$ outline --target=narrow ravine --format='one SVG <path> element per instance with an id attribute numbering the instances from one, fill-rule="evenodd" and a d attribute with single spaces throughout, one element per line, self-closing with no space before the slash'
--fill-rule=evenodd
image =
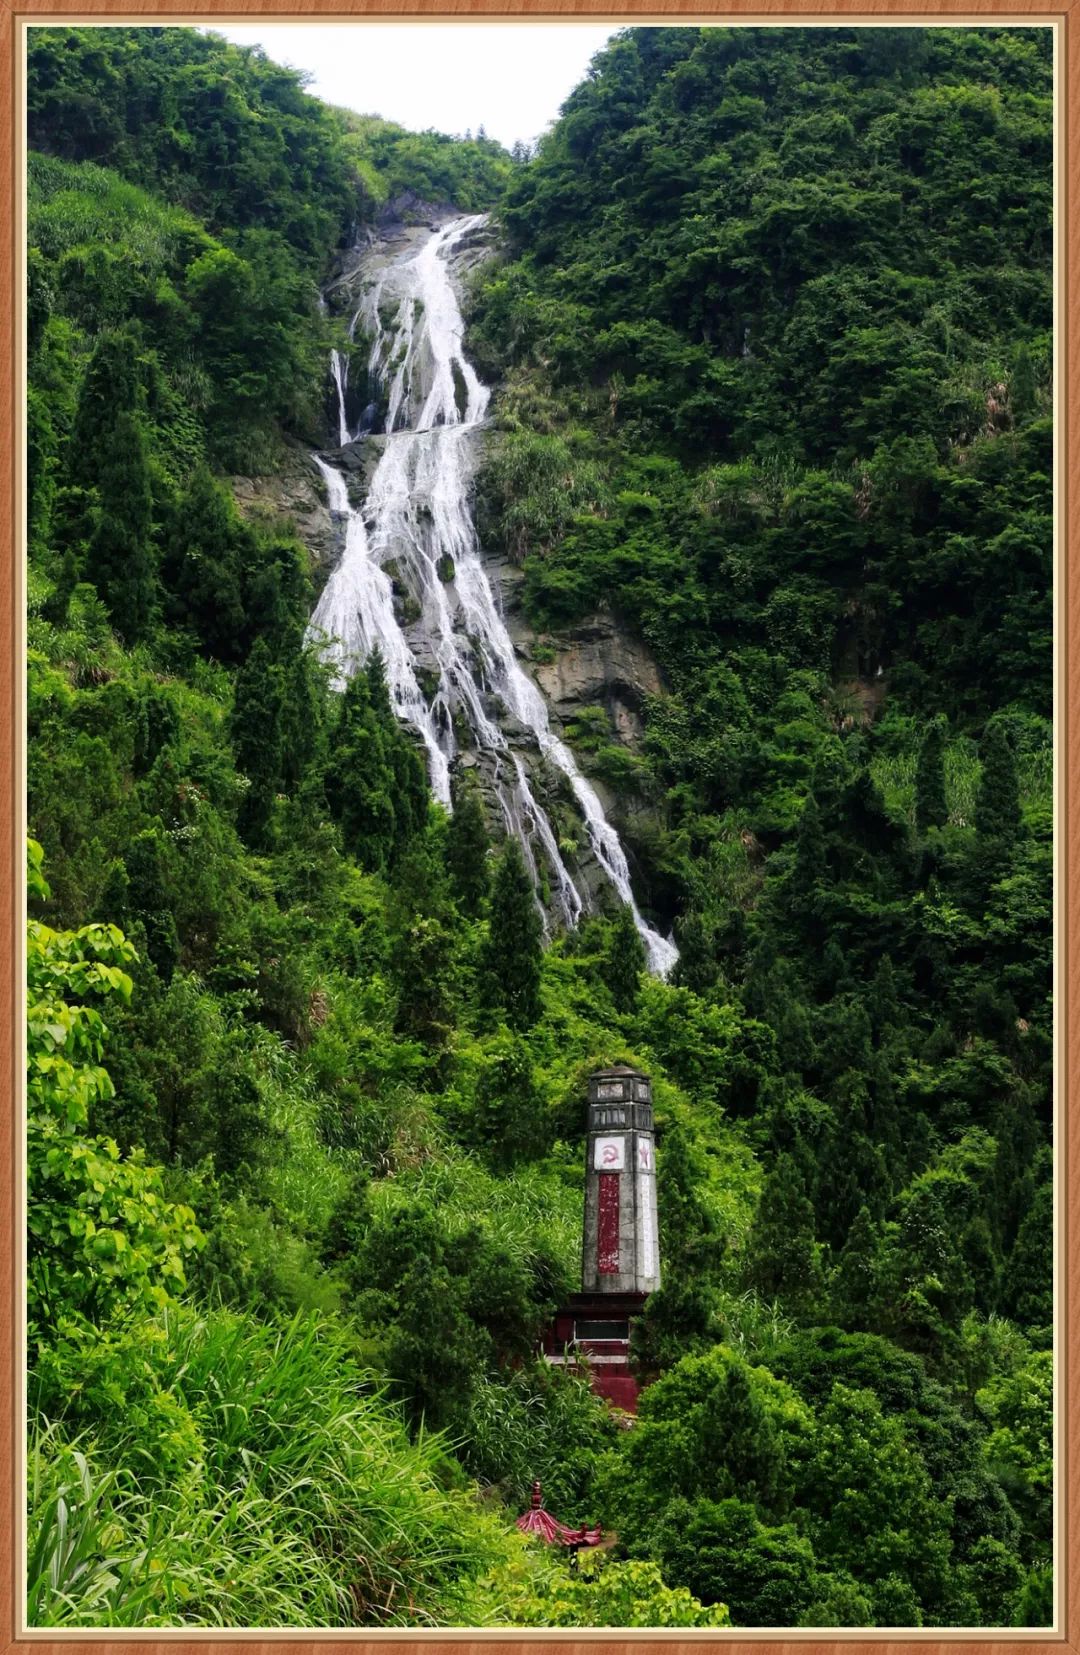
<path id="1" fill-rule="evenodd" d="M 592 785 L 579 771 L 569 747 L 552 731 L 546 700 L 517 658 L 479 549 L 469 498 L 477 444 L 490 395 L 463 354 L 464 325 L 451 274 L 453 254 L 486 223 L 482 215 L 455 219 L 387 264 L 353 318 L 372 338 L 369 374 L 388 389 L 383 449 L 362 509 L 351 506 L 343 473 L 318 456 L 315 463 L 326 480 L 331 513 L 345 524 L 345 547 L 310 621 L 309 634 L 320 639 L 341 680 L 376 649 L 382 653 L 396 710 L 417 729 L 426 750 L 433 793 L 449 807 L 451 762 L 463 744 L 489 756 L 506 828 L 519 839 L 536 884 L 549 884 L 553 909 L 567 928 L 574 927 L 589 901 L 570 876 L 550 820 L 533 792 L 526 765 L 500 725 L 499 717 L 566 777 L 581 812 L 594 856 L 622 902 L 630 907 L 653 973 L 666 976 L 678 958 L 675 946 L 645 921 L 634 898 L 625 851 Z M 331 364 L 342 446 L 355 437 L 346 420 L 346 364 L 336 351 Z M 394 580 L 406 587 L 419 613 L 405 630 L 394 611 Z"/>

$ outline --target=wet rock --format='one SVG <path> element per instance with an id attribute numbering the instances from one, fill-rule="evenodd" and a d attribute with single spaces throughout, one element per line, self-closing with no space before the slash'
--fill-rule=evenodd
<path id="1" fill-rule="evenodd" d="M 340 554 L 342 539 L 341 526 L 332 517 L 328 507 L 325 485 L 310 459 L 309 451 L 299 443 L 290 443 L 284 451 L 278 471 L 271 475 L 230 477 L 229 482 L 241 514 L 250 520 L 286 522 L 311 554 L 313 573 L 319 585 Z"/>
<path id="2" fill-rule="evenodd" d="M 389 200 L 380 210 L 377 221 L 378 230 L 381 238 L 401 226 L 418 227 L 429 233 L 438 230 L 445 223 L 459 214 L 460 210 L 447 202 L 436 204 L 426 201 L 415 192 L 408 190 Z"/>
<path id="3" fill-rule="evenodd" d="M 560 723 L 570 722 L 584 706 L 605 706 L 610 716 L 613 740 L 637 750 L 644 734 L 643 714 L 647 698 L 664 692 L 661 670 L 647 646 L 605 607 L 567 631 L 538 637 L 521 612 L 522 571 L 504 560 L 487 560 L 488 572 L 501 594 L 503 614 L 517 654 L 525 662 Z"/>

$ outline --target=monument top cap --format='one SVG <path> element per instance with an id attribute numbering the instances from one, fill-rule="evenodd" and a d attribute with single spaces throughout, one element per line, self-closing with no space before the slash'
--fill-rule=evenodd
<path id="1" fill-rule="evenodd" d="M 594 1111 L 613 1105 L 625 1115 L 626 1106 L 635 1105 L 647 1110 L 651 1104 L 651 1083 L 647 1075 L 624 1065 L 594 1071 L 589 1077 L 588 1090 L 590 1108 Z M 601 1126 L 634 1124 L 651 1130 L 652 1124 L 651 1117 L 631 1123 L 625 1118 L 596 1121 Z"/>

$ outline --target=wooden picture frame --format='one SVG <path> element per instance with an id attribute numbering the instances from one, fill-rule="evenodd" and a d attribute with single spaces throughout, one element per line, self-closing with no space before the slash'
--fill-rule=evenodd
<path id="1" fill-rule="evenodd" d="M 340 1655 L 375 1645 L 450 1655 L 473 1649 L 493 1655 L 557 1644 L 577 1655 L 614 1655 L 625 1643 L 667 1655 L 713 1646 L 754 1649 L 756 1655 L 815 1655 L 836 1648 L 849 1655 L 891 1650 L 897 1655 L 926 1655 L 932 1649 L 969 1655 L 986 1648 L 1023 1655 L 1037 1648 L 1080 1647 L 1080 1341 L 1073 1312 L 1080 1271 L 1080 1133 L 1069 1117 L 1080 1088 L 1080 1028 L 1075 1007 L 1080 980 L 1080 661 L 1075 640 L 1080 628 L 1080 369 L 1080 11 L 1077 0 L 754 0 L 702 7 L 678 0 L 358 0 L 83 0 L 75 8 L 61 0 L 17 0 L 0 6 L 0 130 L 5 154 L 0 169 L 0 208 L 8 229 L 0 242 L 0 278 L 5 328 L 0 383 L 6 438 L 0 476 L 0 517 L 3 521 L 3 640 L 0 646 L 0 762 L 4 807 L 0 812 L 0 927 L 7 982 L 0 1028 L 0 1069 L 7 1082 L 3 1124 L 0 1242 L 9 1313 L 0 1320 L 0 1417 L 3 1421 L 3 1475 L 8 1501 L 0 1528 L 0 1641 L 3 1649 L 45 1655 L 112 1647 L 139 1655 L 163 1648 L 299 1654 L 313 1647 Z M 246 21 L 253 18 L 302 22 L 361 19 L 559 21 L 853 24 L 1011 23 L 1053 25 L 1056 57 L 1056 527 L 1056 939 L 1056 1238 L 1057 1306 L 1056 1613 L 1054 1630 L 899 1633 L 732 1630 L 728 1632 L 483 1631 L 319 1632 L 128 1632 L 26 1631 L 21 1625 L 24 1526 L 22 1354 L 20 1288 L 23 1253 L 21 1179 L 24 774 L 22 641 L 24 585 L 21 408 L 25 358 L 22 295 L 24 112 L 21 86 L 25 27 L 49 23 Z"/>

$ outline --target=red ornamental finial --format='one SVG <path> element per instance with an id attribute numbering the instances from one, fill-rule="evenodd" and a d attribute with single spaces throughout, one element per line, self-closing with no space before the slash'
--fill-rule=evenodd
<path id="1" fill-rule="evenodd" d="M 534 1480 L 532 1485 L 531 1500 L 531 1507 L 534 1511 L 540 1509 L 542 1505 L 542 1486 L 540 1480 Z"/>

